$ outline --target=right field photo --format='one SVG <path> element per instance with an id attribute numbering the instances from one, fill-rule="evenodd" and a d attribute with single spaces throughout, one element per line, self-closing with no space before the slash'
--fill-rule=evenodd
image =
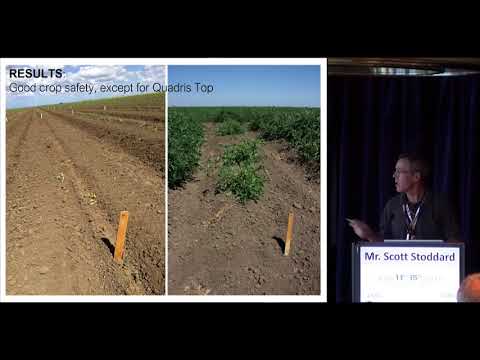
<path id="1" fill-rule="evenodd" d="M 168 295 L 320 295 L 320 65 L 259 66 L 205 65 L 201 66 L 180 65 L 168 67 Z"/>

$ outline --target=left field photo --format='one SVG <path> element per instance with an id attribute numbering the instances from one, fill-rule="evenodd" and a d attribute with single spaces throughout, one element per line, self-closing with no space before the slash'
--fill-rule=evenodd
<path id="1" fill-rule="evenodd" d="M 5 121 L 6 165 L 6 221 L 6 295 L 165 295 L 165 98 L 164 89 L 166 69 L 164 65 L 33 65 L 7 64 L 5 68 L 6 116 Z"/>

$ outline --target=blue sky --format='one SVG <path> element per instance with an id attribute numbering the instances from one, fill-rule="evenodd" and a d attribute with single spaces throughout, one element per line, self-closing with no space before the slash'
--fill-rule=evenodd
<path id="1" fill-rule="evenodd" d="M 178 83 L 191 85 L 193 90 L 189 93 L 176 93 L 170 92 L 168 96 L 169 106 L 265 106 L 320 107 L 320 66 L 302 65 L 274 66 L 276 65 L 244 66 L 219 65 L 213 66 L 208 65 L 202 66 L 177 65 L 168 67 L 168 82 L 172 85 Z M 214 85 L 214 91 L 210 94 L 196 92 L 195 87 L 196 82 Z"/>
<path id="2" fill-rule="evenodd" d="M 103 93 L 99 91 L 90 95 L 83 93 L 60 93 L 57 95 L 51 93 L 27 92 L 20 94 L 9 91 L 11 83 L 32 85 L 34 83 L 38 85 L 42 84 L 46 85 L 59 84 L 63 86 L 75 84 L 89 84 L 93 85 L 98 89 L 101 84 L 122 84 L 126 85 L 131 83 L 135 86 L 137 82 L 148 85 L 152 88 L 153 83 L 157 83 L 165 84 L 165 67 L 160 65 L 144 66 L 138 65 L 85 65 L 73 66 L 69 65 L 63 66 L 53 65 L 31 66 L 14 65 L 16 66 L 7 66 L 6 87 L 6 92 L 7 98 L 6 105 L 7 109 L 22 107 L 27 107 L 64 102 L 72 102 L 100 98 L 127 95 L 132 95 L 139 94 L 135 91 L 129 94 L 107 93 Z M 34 68 L 36 69 L 63 68 L 65 75 L 62 79 L 50 78 L 12 79 L 8 76 L 10 68 Z M 152 92 L 152 90 L 146 92 Z"/>

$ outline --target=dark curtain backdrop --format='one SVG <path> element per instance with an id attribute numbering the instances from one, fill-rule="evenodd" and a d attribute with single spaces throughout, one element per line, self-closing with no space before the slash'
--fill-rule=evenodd
<path id="1" fill-rule="evenodd" d="M 432 166 L 432 190 L 447 194 L 454 207 L 466 248 L 466 274 L 480 270 L 480 219 L 474 216 L 475 207 L 480 206 L 480 197 L 477 189 L 480 184 L 479 170 L 480 94 L 480 75 L 449 77 L 404 77 L 328 76 L 328 275 L 328 301 L 351 302 L 351 244 L 358 239 L 344 218 L 360 218 L 378 231 L 380 215 L 387 200 L 396 194 L 392 176 L 397 158 L 400 153 L 414 150 L 421 151 Z"/>

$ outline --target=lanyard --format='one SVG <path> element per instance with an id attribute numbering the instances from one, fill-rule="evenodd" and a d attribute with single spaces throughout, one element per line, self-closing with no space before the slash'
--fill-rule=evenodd
<path id="1" fill-rule="evenodd" d="M 412 212 L 411 212 L 409 207 L 406 202 L 403 206 L 403 209 L 406 215 L 407 235 L 406 239 L 408 240 L 416 238 L 415 237 L 415 230 L 418 219 L 419 214 L 423 203 L 423 200 L 419 205 L 416 211 L 415 215 L 412 220 Z"/>

